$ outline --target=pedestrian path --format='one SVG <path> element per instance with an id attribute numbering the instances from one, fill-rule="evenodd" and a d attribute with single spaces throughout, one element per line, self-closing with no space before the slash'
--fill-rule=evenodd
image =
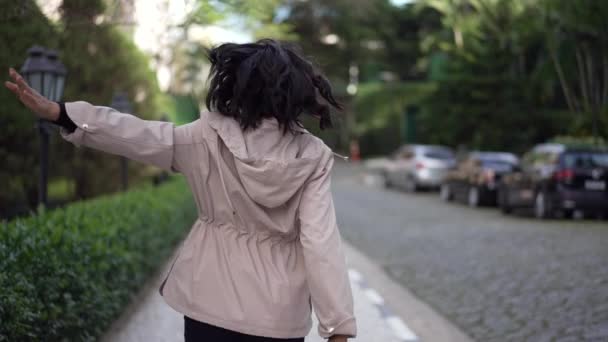
<path id="1" fill-rule="evenodd" d="M 136 305 L 130 308 L 125 316 L 114 325 L 102 341 L 123 342 L 171 342 L 183 341 L 183 316 L 165 304 L 163 300 L 156 290 L 159 280 L 144 290 Z M 385 302 L 381 294 L 374 289 L 369 287 L 364 275 L 355 269 L 349 269 L 349 276 L 351 281 L 355 306 L 355 313 L 358 325 L 358 337 L 354 340 L 369 342 L 401 342 L 418 341 L 417 337 L 401 319 L 392 313 L 390 306 Z M 326 341 L 318 337 L 316 323 L 305 341 L 309 342 L 317 342 Z"/>

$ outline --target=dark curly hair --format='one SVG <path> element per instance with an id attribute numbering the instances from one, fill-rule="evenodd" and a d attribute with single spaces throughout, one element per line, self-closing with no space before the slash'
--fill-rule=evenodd
<path id="1" fill-rule="evenodd" d="M 329 104 L 338 109 L 343 109 L 333 96 L 330 82 L 309 61 L 302 57 L 295 46 L 270 39 L 263 39 L 253 43 L 242 44 L 226 43 L 211 49 L 208 54 L 211 63 L 210 82 L 206 102 L 208 109 L 236 119 L 244 130 L 258 127 L 264 118 L 276 118 L 284 133 L 302 125 L 298 118 L 303 113 L 319 118 L 321 130 L 332 126 Z M 321 101 L 320 97 L 326 101 Z"/>

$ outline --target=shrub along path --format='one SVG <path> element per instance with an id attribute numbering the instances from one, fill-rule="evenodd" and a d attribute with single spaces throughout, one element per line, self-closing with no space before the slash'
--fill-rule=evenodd
<path id="1" fill-rule="evenodd" d="M 175 178 L 157 187 L 147 186 L 127 192 L 97 198 L 72 204 L 64 208 L 40 213 L 31 217 L 1 223 L 0 236 L 0 334 L 0 341 L 52 340 L 92 341 L 97 339 L 122 312 L 133 296 L 168 257 L 177 243 L 185 234 L 196 217 L 196 207 L 183 178 Z"/>

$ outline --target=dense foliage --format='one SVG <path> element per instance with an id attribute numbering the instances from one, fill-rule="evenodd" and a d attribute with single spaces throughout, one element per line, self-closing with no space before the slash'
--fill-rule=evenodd
<path id="1" fill-rule="evenodd" d="M 22 211 L 35 202 L 37 193 L 38 140 L 33 115 L 14 99 L 14 95 L 4 88 L 0 93 L 0 101 L 2 105 L 0 112 L 0 159 L 3 163 L 0 169 L 0 178 L 3 182 L 2 189 L 0 193 L 0 217 L 5 213 L 9 212 L 11 207 L 14 211 Z M 19 67 L 25 58 L 27 49 L 33 44 L 43 42 L 51 46 L 56 46 L 56 30 L 39 10 L 33 0 L 24 0 L 17 6 L 13 0 L 0 0 L 0 43 L 3 47 L 0 51 L 0 69 L 5 76 L 10 66 Z"/>
<path id="2" fill-rule="evenodd" d="M 56 210 L 43 212 L 31 217 L 2 223 L 0 233 L 0 341 L 72 341 L 95 340 L 121 312 L 132 296 L 171 253 L 176 242 L 182 237 L 196 217 L 194 202 L 183 178 L 177 178 L 157 187 L 148 186 L 125 193 L 78 202 Z"/>
<path id="3" fill-rule="evenodd" d="M 63 0 L 61 7 L 61 20 L 55 23 L 49 21 L 40 11 L 34 0 L 26 0 L 17 4 L 13 1 L 0 0 L 0 41 L 4 47 L 0 53 L 0 70 L 7 70 L 10 65 L 19 69 L 27 56 L 26 49 L 35 44 L 57 49 L 68 71 L 64 101 L 84 100 L 99 105 L 109 105 L 114 91 L 126 91 L 133 103 L 133 112 L 146 118 L 159 118 L 162 110 L 162 97 L 154 74 L 149 67 L 149 60 L 135 46 L 129 37 L 117 27 L 97 20 L 104 12 L 104 0 Z M 0 194 L 0 217 L 9 217 L 34 209 L 37 200 L 38 146 L 38 134 L 35 128 L 36 119 L 33 114 L 24 109 L 9 91 L 0 91 L 0 99 L 3 104 L 0 114 L 0 157 L 4 163 L 0 171 L 0 179 L 4 180 L 5 186 Z M 77 149 L 62 140 L 56 131 L 51 136 L 50 165 L 50 188 L 66 190 L 56 194 L 62 198 L 51 197 L 51 201 L 87 198 L 120 189 L 120 158 L 87 149 Z M 131 183 L 136 183 L 144 171 L 140 164 L 130 163 Z M 59 187 L 55 183 L 68 185 Z"/>
<path id="4" fill-rule="evenodd" d="M 65 100 L 83 99 L 99 104 L 108 104 L 115 90 L 127 91 L 135 103 L 134 111 L 148 118 L 157 118 L 170 107 L 188 115 L 169 115 L 181 123 L 196 118 L 196 102 L 191 106 L 181 100 L 191 95 L 200 104 L 205 94 L 207 69 L 204 43 L 188 39 L 188 28 L 195 25 L 218 24 L 233 26 L 236 20 L 256 38 L 267 36 L 296 40 L 313 60 L 329 77 L 346 110 L 333 119 L 337 128 L 334 133 L 322 132 L 323 138 L 337 150 L 347 150 L 352 138 L 360 139 L 363 155 L 387 153 L 404 141 L 403 114 L 409 105 L 419 106 L 416 124 L 418 142 L 479 149 L 498 149 L 519 152 L 557 135 L 606 137 L 608 130 L 608 30 L 604 19 L 608 14 L 608 2 L 591 0 L 420 0 L 396 7 L 388 0 L 264 0 L 253 3 L 239 0 L 197 0 L 183 23 L 184 37 L 176 42 L 173 51 L 171 92 L 179 95 L 176 101 L 163 100 L 147 61 L 119 27 L 107 20 L 104 0 L 62 0 L 61 20 L 50 23 L 39 11 L 33 0 L 25 0 L 16 5 L 12 1 L 0 0 L 0 40 L 6 48 L 0 52 L 0 67 L 19 66 L 25 57 L 26 48 L 36 43 L 58 48 L 69 71 Z M 0 177 L 7 180 L 4 192 L 0 192 L 0 215 L 7 216 L 33 208 L 36 201 L 38 147 L 34 118 L 5 92 L 0 92 L 4 110 L 0 118 L 0 158 L 5 161 Z M 86 198 L 119 189 L 119 158 L 65 144 L 55 133 L 51 142 L 51 190 L 65 199 Z M 145 170 L 135 163 L 130 163 L 132 182 Z M 433 84 L 420 93 L 419 84 Z M 309 126 L 314 133 L 317 123 L 311 121 Z"/>
<path id="5" fill-rule="evenodd" d="M 533 144 L 545 141 L 555 135 L 564 134 L 587 135 L 605 132 L 608 94 L 606 90 L 605 69 L 606 50 L 602 43 L 606 36 L 603 32 L 605 26 L 601 20 L 589 20 L 585 18 L 599 18 L 608 13 L 608 7 L 592 1 L 577 2 L 553 0 L 517 1 L 476 0 L 453 0 L 447 1 L 425 0 L 421 4 L 435 9 L 443 15 L 444 30 L 435 33 L 435 45 L 429 49 L 429 53 L 441 53 L 448 57 L 442 72 L 437 79 L 439 87 L 426 103 L 426 115 L 421 118 L 425 139 L 431 142 L 482 149 L 500 149 L 521 152 Z"/>
<path id="6" fill-rule="evenodd" d="M 454 147 L 482 149 L 499 149 L 520 152 L 555 135 L 604 136 L 608 133 L 608 28 L 604 19 L 608 13 L 608 3 L 594 0 L 571 1 L 567 0 L 419 0 L 400 7 L 390 5 L 388 0 L 358 0 L 354 2 L 341 0 L 313 1 L 287 1 L 289 14 L 285 20 L 291 24 L 305 50 L 331 75 L 339 91 L 354 79 L 348 72 L 351 65 L 359 66 L 358 82 L 374 83 L 368 87 L 362 83 L 345 116 L 354 122 L 345 126 L 349 135 L 360 140 L 362 153 L 390 152 L 396 143 L 404 142 L 402 130 L 396 128 L 403 123 L 401 115 L 388 113 L 403 113 L 410 104 L 419 106 L 417 125 L 419 142 L 447 144 Z M 430 81 L 437 86 L 425 98 L 410 95 L 409 84 L 417 84 L 421 79 Z M 399 96 L 394 89 L 403 89 Z M 375 129 L 368 129 L 370 121 Z"/>

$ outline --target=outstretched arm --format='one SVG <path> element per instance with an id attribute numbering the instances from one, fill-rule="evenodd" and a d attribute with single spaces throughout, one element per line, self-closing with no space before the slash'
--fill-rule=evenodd
<path id="1" fill-rule="evenodd" d="M 63 138 L 77 146 L 84 146 L 110 153 L 120 155 L 130 159 L 153 165 L 168 171 L 182 172 L 188 156 L 185 149 L 177 148 L 188 144 L 191 139 L 193 123 L 176 127 L 171 122 L 144 120 L 132 115 L 119 112 L 111 108 L 102 106 L 94 106 L 84 101 L 65 103 L 65 116 L 69 116 L 63 121 L 72 121 L 67 126 L 61 125 L 60 133 Z M 6 87 L 13 91 L 22 103 L 41 118 L 57 123 L 62 109 L 60 105 L 43 97 L 30 87 L 18 73 L 11 68 L 10 75 L 14 82 L 6 82 Z"/>

